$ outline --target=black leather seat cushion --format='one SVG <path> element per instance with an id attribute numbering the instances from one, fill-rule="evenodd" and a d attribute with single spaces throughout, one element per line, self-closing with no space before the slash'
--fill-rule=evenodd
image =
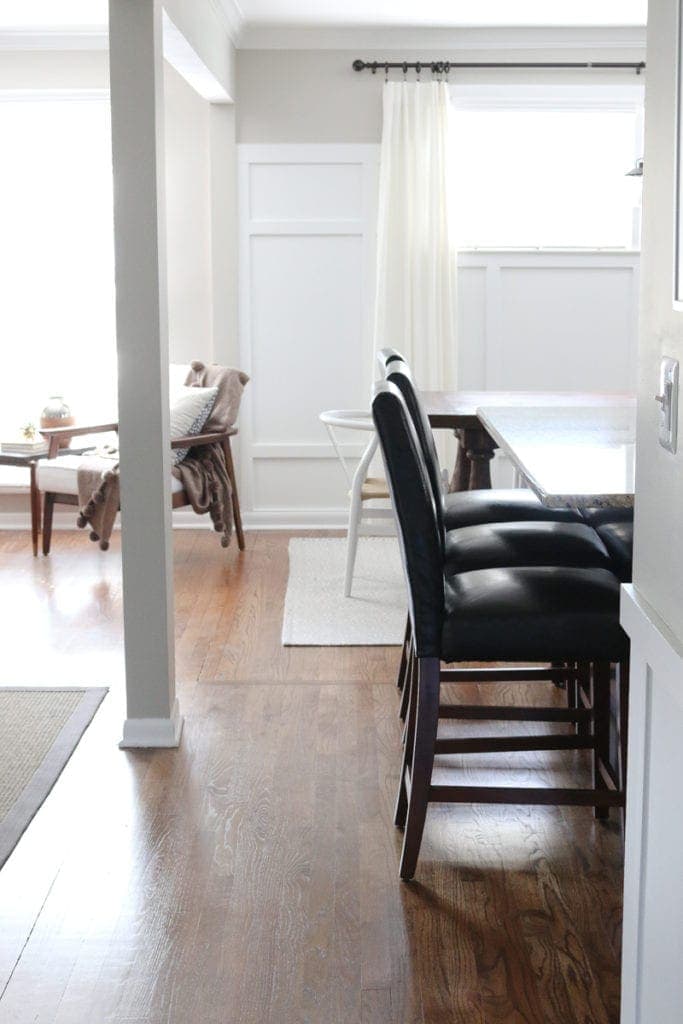
<path id="1" fill-rule="evenodd" d="M 608 551 L 612 561 L 612 570 L 622 582 L 631 582 L 632 576 L 633 530 L 633 521 L 610 522 L 598 527 L 597 532 Z"/>
<path id="2" fill-rule="evenodd" d="M 553 509 L 545 507 L 530 489 L 489 489 L 455 492 L 444 495 L 443 512 L 444 523 L 446 530 L 495 522 L 540 521 L 571 522 L 580 523 L 584 521 L 579 511 L 574 509 Z"/>
<path id="3" fill-rule="evenodd" d="M 600 526 L 610 523 L 633 523 L 634 517 L 634 511 L 633 507 L 623 507 L 610 506 L 599 508 L 588 508 L 580 510 L 584 521 L 596 529 Z"/>
<path id="4" fill-rule="evenodd" d="M 448 662 L 473 660 L 528 661 L 551 661 L 575 659 L 620 661 L 628 652 L 628 639 L 619 625 L 619 580 L 605 569 L 587 569 L 560 567 L 524 567 L 479 570 L 448 577 L 445 582 L 445 615 L 442 630 L 441 659 Z"/>
<path id="5" fill-rule="evenodd" d="M 584 524 L 549 522 L 504 522 L 465 527 L 449 531 L 445 537 L 445 575 L 480 569 L 521 566 L 551 566 L 558 565 L 591 568 L 611 568 L 610 556 L 606 547 L 594 529 Z"/>

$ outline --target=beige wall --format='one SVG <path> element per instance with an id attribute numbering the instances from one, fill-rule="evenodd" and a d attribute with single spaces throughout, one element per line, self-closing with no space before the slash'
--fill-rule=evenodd
<path id="1" fill-rule="evenodd" d="M 239 366 L 237 302 L 238 277 L 236 142 L 236 109 L 234 105 L 221 104 L 210 106 L 209 122 L 211 157 L 210 189 L 211 193 L 212 300 L 213 359 L 223 365 Z"/>
<path id="2" fill-rule="evenodd" d="M 650 0 L 648 39 L 648 75 L 646 89 L 646 116 L 641 308 L 638 435 L 637 454 L 637 499 L 634 585 L 679 638 L 683 640 L 683 550 L 679 545 L 683 532 L 683 426 L 681 419 L 683 403 L 679 404 L 679 452 L 673 456 L 657 444 L 657 405 L 653 398 L 658 388 L 659 361 L 664 354 L 683 361 L 683 313 L 674 311 L 672 304 L 673 276 L 674 113 L 676 28 L 675 5 L 671 0 Z"/>
<path id="3" fill-rule="evenodd" d="M 165 100 L 166 197 L 169 346 L 173 362 L 187 362 L 194 358 L 211 359 L 213 354 L 212 325 L 211 225 L 209 104 L 196 93 L 173 68 L 166 64 L 164 78 Z"/>
<path id="4" fill-rule="evenodd" d="M 365 54 L 355 50 L 241 50 L 237 52 L 238 101 L 237 106 L 237 140 L 241 143 L 377 143 L 381 135 L 381 87 L 384 73 L 354 72 L 351 66 L 354 58 L 424 60 L 433 59 L 435 51 L 375 51 Z M 644 58 L 642 49 L 591 49 L 586 47 L 578 58 L 576 50 L 459 51 L 439 52 L 440 58 L 467 61 L 619 60 L 638 61 Z M 514 82 L 540 84 L 547 82 L 577 81 L 585 72 L 572 72 L 568 79 L 559 72 L 521 72 L 514 72 Z M 511 71 L 458 71 L 458 81 L 510 81 Z M 600 71 L 600 81 L 633 81 L 633 72 Z"/>
<path id="5" fill-rule="evenodd" d="M 31 89 L 35 90 L 64 89 L 106 89 L 109 84 L 108 55 L 106 51 L 14 51 L 3 51 L 0 60 L 0 90 Z"/>

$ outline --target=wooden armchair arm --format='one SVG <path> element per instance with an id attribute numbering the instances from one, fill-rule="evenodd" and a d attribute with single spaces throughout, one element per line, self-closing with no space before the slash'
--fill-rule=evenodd
<path id="1" fill-rule="evenodd" d="M 224 431 L 205 434 L 192 435 L 173 439 L 171 442 L 171 449 L 186 448 L 190 448 L 201 445 L 215 443 L 223 441 L 237 433 L 237 428 L 231 427 Z"/>
<path id="2" fill-rule="evenodd" d="M 54 458 L 59 450 L 59 443 L 62 439 L 98 433 L 118 432 L 118 423 L 110 423 L 85 426 L 71 426 L 56 428 L 48 428 L 40 429 L 39 433 L 49 441 L 49 445 L 48 458 Z"/>
<path id="3" fill-rule="evenodd" d="M 111 423 L 109 424 L 101 424 L 86 426 L 71 426 L 56 428 L 43 428 L 39 429 L 39 433 L 47 439 L 54 437 L 61 438 L 78 436 L 95 433 L 106 432 L 118 432 L 118 423 Z"/>

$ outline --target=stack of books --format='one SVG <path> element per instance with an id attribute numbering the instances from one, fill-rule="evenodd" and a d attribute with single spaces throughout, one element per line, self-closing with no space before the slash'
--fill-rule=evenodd
<path id="1" fill-rule="evenodd" d="M 0 443 L 0 452 L 3 454 L 26 455 L 33 455 L 37 456 L 47 453 L 49 445 L 41 436 L 32 441 L 22 440 L 9 441 Z"/>

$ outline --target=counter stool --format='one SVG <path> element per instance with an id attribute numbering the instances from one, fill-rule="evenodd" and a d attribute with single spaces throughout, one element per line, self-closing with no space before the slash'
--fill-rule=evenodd
<path id="1" fill-rule="evenodd" d="M 407 404 L 397 386 L 388 381 L 377 385 L 372 412 L 384 457 L 399 536 L 409 600 L 413 661 L 409 677 L 409 707 L 402 769 L 396 808 L 396 824 L 405 829 L 400 875 L 406 881 L 414 876 L 429 802 L 488 802 L 593 806 L 597 817 L 606 817 L 610 807 L 625 807 L 624 777 L 609 764 L 610 665 L 620 663 L 622 746 L 626 741 L 628 639 L 619 626 L 619 580 L 607 569 L 548 565 L 476 569 L 446 576 L 444 541 L 427 467 Z M 505 751 L 590 749 L 593 763 L 593 789 L 444 785 L 431 784 L 434 754 Z M 588 699 L 576 707 L 489 707 L 440 704 L 440 683 L 555 678 L 559 672 L 576 679 L 581 671 L 581 691 Z M 528 736 L 439 739 L 438 718 L 542 721 L 582 725 L 581 732 Z M 564 663 L 564 668 L 443 669 L 441 665 L 462 661 L 523 661 Z"/>
<path id="2" fill-rule="evenodd" d="M 432 489 L 439 528 L 445 532 L 445 574 L 486 568 L 551 565 L 609 569 L 613 566 L 607 546 L 577 509 L 547 509 L 531 491 L 520 489 L 475 491 L 444 494 L 440 469 L 432 431 L 423 405 L 408 366 L 394 350 L 382 350 L 379 363 L 384 366 L 387 380 L 396 385 L 403 397 L 415 430 Z M 407 704 L 405 685 L 410 659 L 410 628 L 407 624 L 397 683 L 403 694 L 401 717 L 405 715 Z M 568 695 L 575 691 L 575 681 L 569 680 Z M 565 687 L 567 680 L 557 677 L 555 683 Z"/>

